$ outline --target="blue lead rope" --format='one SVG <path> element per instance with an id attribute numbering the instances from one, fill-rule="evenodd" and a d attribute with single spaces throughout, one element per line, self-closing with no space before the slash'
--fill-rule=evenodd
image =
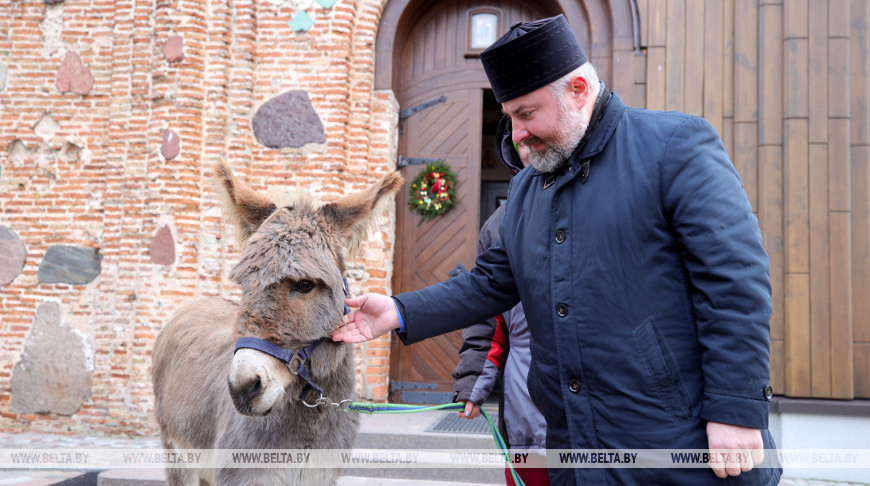
<path id="1" fill-rule="evenodd" d="M 464 411 L 465 407 L 465 403 L 452 403 L 433 406 L 423 406 L 385 403 L 375 403 L 351 402 L 345 409 L 349 411 L 372 414 L 377 413 L 411 413 L 436 410 L 453 411 Z M 508 449 L 501 435 L 486 410 L 481 407 L 480 411 L 488 423 L 494 440 L 501 451 L 510 470 L 515 484 L 518 486 L 525 486 L 524 483 L 513 466 Z"/>

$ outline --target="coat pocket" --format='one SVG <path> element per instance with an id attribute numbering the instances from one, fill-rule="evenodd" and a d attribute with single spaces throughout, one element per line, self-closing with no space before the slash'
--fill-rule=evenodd
<path id="1" fill-rule="evenodd" d="M 688 393 L 680 376 L 678 367 L 667 345 L 655 325 L 654 318 L 650 317 L 634 330 L 635 340 L 646 370 L 648 380 L 657 399 L 664 409 L 676 419 L 686 419 L 692 417 L 687 398 Z"/>

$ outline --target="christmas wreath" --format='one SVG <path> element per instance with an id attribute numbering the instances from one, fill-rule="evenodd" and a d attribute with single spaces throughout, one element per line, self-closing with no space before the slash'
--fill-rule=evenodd
<path id="1" fill-rule="evenodd" d="M 436 216 L 443 214 L 455 206 L 457 200 L 455 190 L 455 174 L 450 170 L 450 166 L 441 160 L 428 164 L 411 182 L 409 193 L 409 207 L 423 216 L 421 222 L 430 220 Z"/>

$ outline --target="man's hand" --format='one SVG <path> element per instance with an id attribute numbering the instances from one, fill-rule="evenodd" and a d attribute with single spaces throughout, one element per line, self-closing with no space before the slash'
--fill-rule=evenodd
<path id="1" fill-rule="evenodd" d="M 718 478 L 724 478 L 731 476 L 737 476 L 742 472 L 750 471 L 756 465 L 760 464 L 764 460 L 763 442 L 760 430 L 738 426 L 711 422 L 707 422 L 707 429 L 708 442 L 710 453 L 709 464 Z"/>
<path id="2" fill-rule="evenodd" d="M 346 299 L 345 303 L 348 307 L 357 308 L 342 317 L 340 327 L 329 336 L 334 341 L 342 341 L 352 343 L 364 342 L 375 338 L 399 328 L 399 317 L 394 301 L 389 297 L 378 294 L 368 293 L 356 298 Z"/>
<path id="3" fill-rule="evenodd" d="M 480 415 L 480 408 L 473 402 L 464 400 L 461 402 L 465 402 L 465 410 L 457 412 L 457 416 L 460 418 L 473 419 Z"/>

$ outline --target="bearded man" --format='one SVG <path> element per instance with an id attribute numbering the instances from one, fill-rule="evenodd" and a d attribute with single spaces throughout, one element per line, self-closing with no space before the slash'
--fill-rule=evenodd
<path id="1" fill-rule="evenodd" d="M 755 467 L 774 446 L 769 430 L 769 322 L 771 311 L 769 260 L 763 247 L 759 227 L 737 174 L 714 128 L 700 117 L 630 108 L 602 84 L 563 16 L 517 25 L 481 54 L 481 62 L 503 111 L 511 118 L 514 143 L 529 148 L 531 165 L 513 177 L 499 241 L 479 257 L 473 271 L 421 290 L 388 297 L 370 293 L 346 302 L 353 310 L 332 338 L 356 343 L 396 329 L 406 344 L 461 328 L 503 312 L 522 300 L 531 333 L 530 395 L 547 422 L 547 449 L 710 449 L 710 468 L 553 467 L 549 469 L 551 484 L 735 484 L 776 485 L 782 472 L 778 467 Z M 715 452 L 723 448 L 733 452 L 724 463 Z"/>

